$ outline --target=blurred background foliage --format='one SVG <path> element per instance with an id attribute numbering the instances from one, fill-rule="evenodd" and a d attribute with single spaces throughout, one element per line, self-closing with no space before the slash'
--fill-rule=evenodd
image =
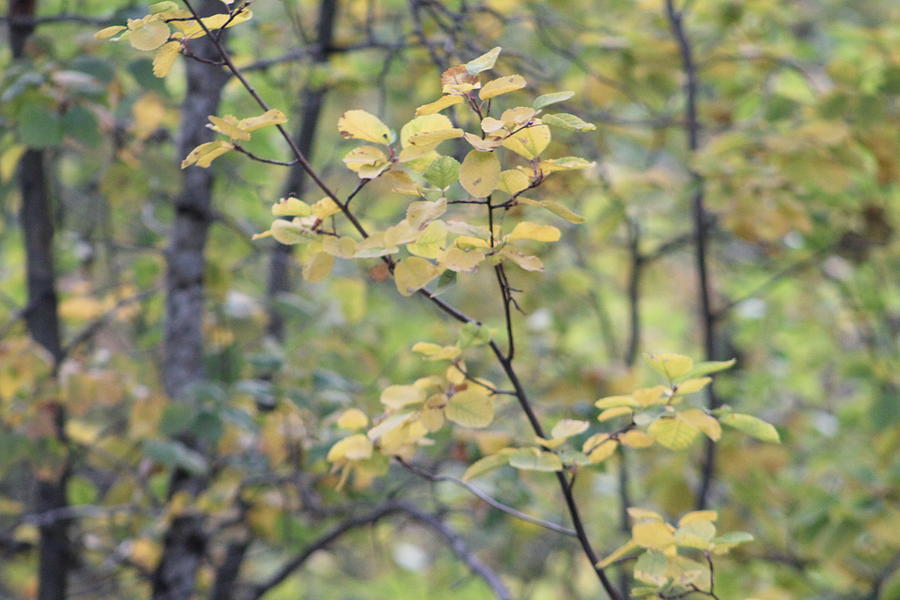
<path id="1" fill-rule="evenodd" d="M 705 188 L 717 358 L 737 357 L 737 367 L 716 379 L 722 401 L 776 424 L 784 444 L 771 447 L 737 435 L 723 439 L 710 501 L 725 528 L 752 531 L 756 539 L 716 566 L 721 598 L 796 599 L 900 599 L 900 339 L 900 259 L 896 231 L 900 194 L 900 7 L 892 1 L 688 0 L 684 15 L 697 64 L 700 149 L 691 153 L 686 143 L 684 81 L 678 47 L 660 0 L 338 0 L 333 43 L 316 59 L 318 0 L 257 1 L 253 19 L 226 36 L 230 49 L 262 96 L 298 127 L 309 94 L 323 93 L 311 161 L 342 196 L 357 184 L 340 160 L 351 147 L 334 128 L 342 111 L 363 107 L 396 128 L 439 93 L 439 71 L 501 45 L 500 74 L 523 73 L 535 93 L 574 89 L 569 110 L 598 125 L 593 135 L 555 135 L 556 154 L 585 156 L 597 166 L 546 182 L 544 193 L 586 216 L 583 226 L 557 222 L 564 240 L 543 255 L 544 273 L 516 272 L 513 285 L 523 290 L 519 363 L 544 418 L 591 417 L 595 399 L 656 382 L 638 356 L 648 349 L 702 355 L 690 201 L 699 180 Z M 175 147 L 186 84 L 183 59 L 167 79 L 154 78 L 148 55 L 93 39 L 96 29 L 146 14 L 146 6 L 117 1 L 43 0 L 20 59 L 6 43 L 0 53 L 0 444 L 0 597 L 37 598 L 39 526 L 63 520 L 72 546 L 68 598 L 147 598 L 168 523 L 187 510 L 201 512 L 208 537 L 194 597 L 210 595 L 232 544 L 246 545 L 235 593 L 264 580 L 334 525 L 387 499 L 401 498 L 442 517 L 521 599 L 601 598 L 592 570 L 572 541 L 498 513 L 456 486 L 428 483 L 394 466 L 385 477 L 338 492 L 323 457 L 340 434 L 335 418 L 349 406 L 377 413 L 379 390 L 435 371 L 408 348 L 416 341 L 455 341 L 459 327 L 414 297 L 401 299 L 376 266 L 341 261 L 325 282 L 305 283 L 292 266 L 290 291 L 272 294 L 267 285 L 271 244 L 249 240 L 270 223 L 270 205 L 284 193 L 287 170 L 230 153 L 213 164 L 213 223 L 205 251 L 204 378 L 190 387 L 191 402 L 170 402 L 161 384 L 166 256 L 173 204 L 182 182 Z M 401 514 L 346 534 L 265 595 L 272 599 L 487 598 L 490 592 L 433 532 Z M 577 491 L 594 542 L 606 553 L 627 538 L 620 525 L 623 480 L 632 503 L 675 516 L 692 509 L 702 447 L 680 452 L 641 451 L 581 472 Z M 28 303 L 17 166 L 29 148 L 41 150 L 54 227 L 55 274 L 64 358 L 58 365 L 29 335 L 23 320 Z M 431 470 L 458 475 L 476 458 L 524 437 L 521 416 L 510 401 L 489 431 L 447 430 L 416 460 Z M 549 474 L 498 470 L 478 482 L 489 494 L 527 512 L 565 523 L 565 511 Z M 488 271 L 459 279 L 444 295 L 462 309 L 502 328 L 501 304 Z M 354 202 L 363 219 L 384 218 L 408 201 L 378 182 Z M 49 516 L 35 508 L 34 481 L 57 479 L 65 471 L 66 513 Z M 258 109 L 234 80 L 227 82 L 218 114 L 255 115 Z M 206 476 L 208 484 L 196 499 L 167 491 L 175 467 Z M 247 147 L 263 156 L 286 157 L 275 131 L 262 130 Z M 502 381 L 486 350 L 466 357 L 474 373 Z M 186 431 L 204 441 L 202 453 L 178 442 Z M 285 320 L 281 338 L 266 327 L 275 313 Z"/>

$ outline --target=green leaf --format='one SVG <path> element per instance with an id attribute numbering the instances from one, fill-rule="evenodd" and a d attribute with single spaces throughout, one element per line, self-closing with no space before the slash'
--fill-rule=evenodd
<path id="1" fill-rule="evenodd" d="M 634 577 L 638 580 L 650 584 L 660 586 L 664 585 L 667 581 L 668 561 L 665 555 L 660 552 L 648 551 L 638 557 L 634 567 Z"/>
<path id="2" fill-rule="evenodd" d="M 502 466 L 509 464 L 509 453 L 498 453 L 483 457 L 470 465 L 466 470 L 462 478 L 464 481 L 468 481 Z"/>
<path id="3" fill-rule="evenodd" d="M 719 416 L 719 420 L 724 424 L 748 434 L 753 437 L 765 442 L 776 443 L 780 443 L 780 437 L 778 431 L 771 424 L 751 415 L 736 413 Z"/>
<path id="4" fill-rule="evenodd" d="M 542 451 L 537 448 L 519 448 L 509 456 L 509 464 L 514 467 L 521 470 L 531 470 L 551 472 L 562 470 L 563 466 L 559 457 L 554 453 Z"/>
<path id="5" fill-rule="evenodd" d="M 93 148 L 100 144 L 101 138 L 98 128 L 98 124 L 94 113 L 80 105 L 75 105 L 64 114 L 62 124 L 65 135 L 71 136 L 89 148 Z"/>
<path id="6" fill-rule="evenodd" d="M 63 129 L 63 124 L 61 116 L 47 105 L 34 103 L 25 105 L 18 113 L 18 130 L 20 138 L 23 144 L 31 148 L 45 148 L 59 145 L 62 141 Z"/>
<path id="7" fill-rule="evenodd" d="M 457 181 L 459 177 L 460 163 L 453 158 L 448 156 L 441 156 L 430 163 L 430 164 L 423 174 L 426 181 L 441 189 L 445 189 Z"/>
<path id="8" fill-rule="evenodd" d="M 472 387 L 454 394 L 450 399 L 445 409 L 445 415 L 450 420 L 465 427 L 480 428 L 488 426 L 493 420 L 494 414 L 493 401 L 486 390 L 479 387 Z"/>
<path id="9" fill-rule="evenodd" d="M 489 70 L 493 68 L 500 53 L 502 48 L 500 47 L 496 47 L 486 53 L 466 63 L 466 71 L 471 75 L 477 75 L 482 72 Z"/>
<path id="10" fill-rule="evenodd" d="M 149 440 L 144 443 L 143 449 L 146 456 L 152 460 L 171 468 L 181 468 L 193 475 L 203 475 L 207 470 L 208 466 L 206 460 L 202 455 L 179 442 L 171 440 Z"/>
<path id="11" fill-rule="evenodd" d="M 724 544 L 731 545 L 735 545 L 752 541 L 754 540 L 753 535 L 747 532 L 737 531 L 735 532 L 729 532 L 717 537 L 713 539 L 713 542 L 718 545 Z"/>
<path id="12" fill-rule="evenodd" d="M 648 432 L 653 435 L 657 442 L 661 445 L 672 450 L 683 450 L 690 446 L 696 437 L 701 431 L 689 423 L 677 418 L 661 418 L 653 422 L 648 429 Z"/>
<path id="13" fill-rule="evenodd" d="M 575 91 L 563 91 L 559 92 L 551 93 L 538 96 L 533 102 L 532 106 L 536 111 L 552 104 L 565 101 L 571 98 L 575 95 Z"/>
<path id="14" fill-rule="evenodd" d="M 567 113 L 558 113 L 543 115 L 542 118 L 543 123 L 552 127 L 556 127 L 567 130 L 581 132 L 587 132 L 596 130 L 596 126 L 583 120 L 578 116 Z"/>
<path id="15" fill-rule="evenodd" d="M 486 327 L 473 322 L 469 322 L 461 329 L 457 344 L 461 349 L 483 345 L 489 342 L 492 336 L 492 331 Z"/>
<path id="16" fill-rule="evenodd" d="M 697 378 L 709 374 L 719 372 L 728 369 L 735 364 L 736 360 L 733 358 L 727 361 L 709 361 L 697 363 L 686 373 L 678 377 L 676 384 L 688 379 Z"/>

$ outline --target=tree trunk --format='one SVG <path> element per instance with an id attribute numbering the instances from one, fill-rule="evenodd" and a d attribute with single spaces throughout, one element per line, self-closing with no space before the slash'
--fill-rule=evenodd
<path id="1" fill-rule="evenodd" d="M 204 378 L 204 342 L 203 338 L 205 247 L 210 224 L 213 177 L 210 170 L 192 166 L 182 172 L 182 192 L 174 199 L 174 218 L 171 228 L 171 238 L 166 253 L 166 314 L 164 348 L 163 377 L 166 393 L 176 402 L 190 402 L 185 396 L 188 386 Z M 154 600 L 186 600 L 192 597 L 197 573 L 204 557 L 207 537 L 201 515 L 188 513 L 174 519 L 164 538 L 163 551 L 152 582 Z M 186 59 L 187 91 L 183 104 L 177 151 L 178 162 L 195 147 L 212 139 L 213 133 L 205 127 L 208 115 L 216 114 L 228 73 L 220 67 Z M 170 483 L 169 496 L 183 490 L 194 496 L 206 486 L 205 479 L 176 468 Z M 219 56 L 214 46 L 205 37 L 189 43 L 192 53 L 207 60 L 217 60 Z M 200 8 L 201 16 L 222 12 L 223 4 L 216 0 L 205 0 Z M 187 446 L 197 448 L 190 435 L 181 439 Z"/>
<path id="2" fill-rule="evenodd" d="M 57 366 L 63 355 L 57 306 L 56 281 L 53 247 L 54 231 L 53 212 L 49 196 L 45 168 L 45 152 L 38 149 L 27 149 L 18 166 L 17 176 L 21 199 L 20 217 L 26 258 L 27 302 L 24 316 L 29 335 L 49 352 Z M 39 527 L 38 600 L 62 600 L 66 599 L 68 574 L 71 566 L 71 553 L 67 522 L 61 519 Z M 34 25 L 17 23 L 16 18 L 31 19 L 36 13 L 36 0 L 12 0 L 9 6 L 9 35 L 12 57 L 17 60 L 23 58 L 26 42 L 34 30 Z M 61 472 L 57 478 L 37 479 L 35 493 L 35 509 L 40 513 L 65 507 L 67 503 L 66 490 L 69 471 L 68 457 Z M 54 412 L 56 436 L 63 442 L 65 414 L 62 406 L 55 404 L 48 408 Z"/>

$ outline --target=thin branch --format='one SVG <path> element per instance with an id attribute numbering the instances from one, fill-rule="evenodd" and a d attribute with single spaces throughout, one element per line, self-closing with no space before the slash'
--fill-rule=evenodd
<path id="1" fill-rule="evenodd" d="M 250 596 L 253 600 L 257 600 L 284 581 L 298 569 L 304 565 L 309 558 L 319 551 L 326 549 L 345 534 L 356 529 L 374 524 L 387 517 L 399 513 L 406 514 L 437 532 L 449 542 L 451 549 L 469 568 L 473 573 L 485 580 L 499 600 L 507 600 L 511 597 L 497 575 L 475 557 L 467 548 L 463 540 L 436 516 L 425 512 L 406 502 L 388 502 L 365 514 L 346 519 L 309 545 L 295 557 L 291 559 L 263 583 L 255 586 Z"/>
<path id="2" fill-rule="evenodd" d="M 810 255 L 776 272 L 749 292 L 738 298 L 729 302 L 717 310 L 714 316 L 716 320 L 722 319 L 732 310 L 739 305 L 751 299 L 756 298 L 766 293 L 780 283 L 789 276 L 804 270 L 816 264 L 823 256 L 831 251 L 839 242 L 834 242 L 816 250 Z"/>
<path id="3" fill-rule="evenodd" d="M 597 567 L 598 558 L 587 536 L 575 499 L 563 473 L 557 471 L 557 478 L 559 482 L 580 543 L 586 556 L 591 563 L 602 585 L 612 600 L 621 600 L 621 597 L 609 580 L 603 569 Z M 363 238 L 368 238 L 368 233 L 358 219 L 327 185 L 313 168 L 282 125 L 276 125 L 277 129 L 288 144 L 299 163 L 311 178 L 327 196 L 331 198 Z M 491 340 L 490 345 L 516 392 L 516 397 L 535 433 L 542 437 L 546 437 L 514 368 L 496 342 Z M 222 57 L 227 69 L 236 77 L 261 108 L 271 110 L 252 85 L 234 64 L 225 48 L 216 39 L 209 37 Z M 463 323 L 474 322 L 481 324 L 439 298 L 432 292 L 422 289 L 418 292 L 429 299 L 440 309 Z M 184 0 L 184 4 L 196 18 L 202 28 L 209 35 L 209 30 L 192 6 L 189 0 Z M 393 264 L 389 259 L 385 259 L 390 268 Z M 415 9 L 417 4 L 412 0 Z"/>
<path id="4" fill-rule="evenodd" d="M 74 335 L 72 339 L 62 347 L 62 359 L 68 356 L 79 346 L 88 341 L 101 330 L 110 319 L 122 308 L 130 304 L 144 299 L 154 294 L 160 289 L 158 285 L 149 289 L 119 300 L 112 308 L 100 315 Z"/>
<path id="5" fill-rule="evenodd" d="M 716 355 L 715 332 L 715 318 L 711 303 L 711 285 L 707 261 L 707 242 L 706 211 L 704 203 L 704 180 L 700 174 L 691 169 L 690 173 L 693 186 L 692 207 L 694 235 L 695 265 L 698 277 L 699 318 L 702 331 L 705 360 L 714 360 Z M 675 9 L 674 0 L 666 0 L 666 14 L 672 34 L 678 45 L 685 82 L 684 86 L 685 100 L 685 130 L 688 140 L 688 152 L 693 155 L 698 149 L 701 129 L 697 113 L 697 72 L 691 43 L 684 26 L 682 13 Z M 696 505 L 699 510 L 706 507 L 709 493 L 715 473 L 715 443 L 707 439 L 700 477 L 701 481 L 697 492 Z M 721 405 L 712 384 L 706 388 L 709 409 L 714 409 Z"/>
<path id="6" fill-rule="evenodd" d="M 433 482 L 449 482 L 464 488 L 483 501 L 494 508 L 519 519 L 567 536 L 577 537 L 575 530 L 524 513 L 493 498 L 467 482 L 451 476 L 434 474 L 411 464 L 399 457 L 395 457 L 396 461 L 409 471 L 423 478 Z"/>
<path id="7" fill-rule="evenodd" d="M 239 152 L 247 156 L 253 160 L 262 163 L 288 167 L 296 164 L 299 162 L 296 158 L 290 161 L 280 161 L 261 157 L 247 150 L 238 144 L 234 144 L 234 149 Z"/>
<path id="8" fill-rule="evenodd" d="M 99 26 L 114 24 L 118 21 L 111 17 L 93 17 L 66 13 L 62 14 L 39 17 L 15 16 L 0 16 L 0 23 L 6 23 L 12 26 L 29 27 L 33 27 L 48 24 L 85 24 Z"/>

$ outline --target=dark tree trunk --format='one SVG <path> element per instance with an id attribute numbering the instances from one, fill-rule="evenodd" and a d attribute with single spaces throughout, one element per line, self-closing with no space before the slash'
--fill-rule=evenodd
<path id="1" fill-rule="evenodd" d="M 278 296 L 291 290 L 290 269 L 292 254 L 292 246 L 276 243 L 271 252 L 269 269 L 268 294 L 270 310 L 268 328 L 269 333 L 278 340 L 284 340 L 284 321 L 274 304 Z M 303 104 L 300 124 L 296 137 L 296 145 L 307 158 L 311 158 L 316 130 L 327 91 L 326 87 L 311 84 L 304 87 L 302 92 Z M 339 0 L 322 0 L 320 4 L 317 32 L 317 47 L 313 58 L 314 66 L 328 62 L 329 49 L 333 41 L 334 27 Z M 291 167 L 284 189 L 284 196 L 293 195 L 299 197 L 304 193 L 308 177 L 300 164 Z"/>
<path id="2" fill-rule="evenodd" d="M 163 380 L 167 394 L 176 402 L 188 402 L 185 393 L 191 384 L 204 379 L 204 342 L 203 338 L 205 247 L 210 224 L 213 178 L 210 170 L 192 166 L 182 172 L 182 192 L 174 199 L 174 218 L 171 228 L 171 237 L 166 252 L 167 267 L 166 282 L 166 315 L 164 349 Z M 201 515 L 188 513 L 173 520 L 165 535 L 161 559 L 153 575 L 153 600 L 187 600 L 193 596 L 196 576 L 205 554 L 207 537 Z M 212 139 L 214 134 L 205 126 L 208 116 L 216 113 L 228 75 L 223 68 L 187 59 L 187 91 L 183 104 L 177 151 L 178 162 L 195 147 Z M 170 496 L 182 490 L 194 495 L 206 487 L 205 479 L 177 469 L 173 474 L 169 490 Z M 192 53 L 204 59 L 213 60 L 220 58 L 215 48 L 205 37 L 189 43 Z M 205 0 L 199 10 L 204 17 L 222 11 L 223 4 L 216 0 Z M 184 444 L 197 448 L 192 438 L 188 436 L 181 440 Z"/>
<path id="3" fill-rule="evenodd" d="M 45 168 L 45 152 L 37 149 L 27 149 L 18 166 L 17 176 L 21 199 L 20 217 L 26 258 L 27 304 L 24 316 L 30 336 L 50 353 L 55 363 L 59 363 L 63 355 L 58 314 L 53 247 L 54 233 L 53 212 L 49 196 Z M 71 553 L 67 522 L 63 519 L 39 526 L 38 600 L 65 600 L 67 593 L 68 574 L 71 567 Z M 27 40 L 34 30 L 34 25 L 17 23 L 16 18 L 29 19 L 35 15 L 36 0 L 12 0 L 9 6 L 9 38 L 13 58 L 17 60 L 23 57 Z M 67 503 L 66 492 L 69 470 L 68 457 L 61 473 L 57 478 L 37 479 L 35 493 L 35 509 L 40 513 L 65 507 Z M 48 408 L 54 412 L 57 436 L 62 442 L 65 416 L 63 406 L 54 405 Z"/>

